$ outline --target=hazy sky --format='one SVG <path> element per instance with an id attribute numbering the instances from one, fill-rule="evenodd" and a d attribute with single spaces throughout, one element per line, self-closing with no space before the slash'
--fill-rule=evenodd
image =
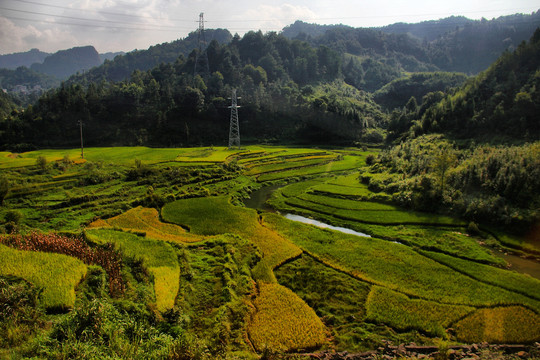
<path id="1" fill-rule="evenodd" d="M 530 13 L 540 8 L 540 0 L 457 0 L 447 1 L 425 0 L 294 0 L 282 1 L 254 0 L 95 0 L 0 0 L 0 54 L 26 51 L 34 47 L 49 53 L 76 46 L 92 45 L 101 53 L 112 51 L 130 51 L 134 49 L 145 49 L 152 45 L 182 38 L 198 28 L 199 13 L 204 12 L 205 28 L 226 28 L 241 35 L 250 30 L 277 31 L 297 20 L 321 24 L 342 24 L 358 27 L 380 26 L 398 22 L 415 22 L 442 18 L 452 15 L 462 15 L 473 19 L 497 17 L 517 13 Z"/>

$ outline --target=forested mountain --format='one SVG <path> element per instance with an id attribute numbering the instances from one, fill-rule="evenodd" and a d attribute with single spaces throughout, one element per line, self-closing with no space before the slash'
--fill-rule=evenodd
<path id="1" fill-rule="evenodd" d="M 225 144 L 227 140 L 229 115 L 227 98 L 233 88 L 237 88 L 243 107 L 240 112 L 242 138 L 254 141 L 282 141 L 300 143 L 354 142 L 361 139 L 367 126 L 372 128 L 383 123 L 385 116 L 369 94 L 344 83 L 341 79 L 341 56 L 325 46 L 315 48 L 304 42 L 289 39 L 275 33 L 249 32 L 242 38 L 235 36 L 229 44 L 221 45 L 216 41 L 211 42 L 207 51 L 211 75 L 193 77 L 195 52 L 186 58 L 180 55 L 174 63 L 163 63 L 146 72 L 135 71 L 128 80 L 117 82 L 64 83 L 59 89 L 47 93 L 33 106 L 20 115 L 2 123 L 0 133 L 1 143 L 6 147 L 27 143 L 43 147 L 74 146 L 79 142 L 77 121 L 82 119 L 85 124 L 85 143 L 89 145 L 146 144 L 169 146 L 208 144 Z"/>
<path id="2" fill-rule="evenodd" d="M 229 113 L 227 99 L 234 87 L 242 98 L 241 118 L 242 139 L 257 142 L 318 143 L 350 144 L 368 139 L 381 142 L 388 123 L 389 139 L 435 131 L 461 133 L 478 137 L 483 127 L 516 138 L 538 138 L 534 115 L 537 110 L 537 66 L 539 56 L 535 38 L 528 44 L 519 45 L 515 53 L 507 52 L 487 71 L 471 80 L 460 90 L 449 90 L 465 81 L 466 75 L 438 72 L 433 64 L 431 47 L 406 34 L 394 34 L 368 29 L 340 27 L 329 27 L 323 36 L 305 41 L 275 33 L 249 32 L 242 37 L 223 30 L 209 31 L 207 38 L 220 38 L 224 43 L 212 39 L 207 49 L 210 73 L 193 76 L 197 53 L 195 32 L 185 40 L 154 46 L 147 50 L 128 53 L 78 76 L 73 76 L 58 89 L 47 93 L 23 114 L 12 116 L 0 124 L 0 143 L 6 148 L 25 148 L 28 144 L 41 147 L 75 146 L 78 141 L 77 120 L 84 120 L 87 145 L 139 145 L 171 146 L 227 143 Z M 381 109 L 380 104 L 388 111 L 398 107 L 390 116 Z"/>
<path id="3" fill-rule="evenodd" d="M 407 23 L 401 22 L 382 27 L 376 29 L 380 30 L 386 33 L 403 34 L 408 34 L 421 40 L 431 41 L 435 40 L 441 36 L 446 34 L 455 32 L 457 28 L 461 28 L 468 24 L 476 22 L 463 16 L 452 16 L 444 19 L 424 21 L 419 23 Z"/>
<path id="4" fill-rule="evenodd" d="M 528 40 L 531 35 L 540 24 L 540 11 L 529 15 L 517 14 L 490 20 L 471 20 L 461 17 L 456 17 L 413 24 L 400 23 L 380 28 L 354 28 L 342 25 L 334 26 L 308 24 L 298 21 L 284 30 L 284 35 L 293 37 L 298 36 L 316 46 L 325 45 L 339 52 L 370 57 L 394 69 L 409 71 L 417 71 L 436 70 L 462 72 L 468 74 L 475 74 L 485 69 L 507 49 L 512 50 L 524 40 Z"/>
<path id="5" fill-rule="evenodd" d="M 44 59 L 43 63 L 36 63 L 31 66 L 31 69 L 35 71 L 54 76 L 60 79 L 65 79 L 76 72 L 88 70 L 93 67 L 101 65 L 101 61 L 98 53 L 93 46 L 85 46 L 83 47 L 77 47 L 70 49 L 59 51 L 51 55 Z"/>
<path id="6" fill-rule="evenodd" d="M 446 91 L 452 88 L 462 85 L 468 78 L 465 74 L 459 73 L 435 72 L 427 73 L 422 72 L 418 73 L 413 73 L 392 81 L 374 93 L 374 97 L 375 101 L 388 110 L 404 107 L 411 97 L 421 100 L 424 96 L 431 92 Z"/>
<path id="7" fill-rule="evenodd" d="M 401 134 L 417 135 L 422 133 L 439 132 L 449 133 L 456 137 L 477 138 L 499 136 L 530 140 L 540 139 L 540 63 L 540 29 L 537 29 L 529 42 L 520 44 L 514 52 L 507 51 L 486 71 L 467 81 L 463 87 L 446 95 L 441 92 L 428 94 L 423 99 L 420 108 L 412 101 L 408 102 L 402 114 L 394 113 L 390 122 L 389 129 L 393 137 L 397 137 Z"/>
<path id="8" fill-rule="evenodd" d="M 173 63 L 180 55 L 187 56 L 198 46 L 198 41 L 197 32 L 192 32 L 186 38 L 153 46 L 145 50 L 135 50 L 125 54 L 117 56 L 112 60 L 105 60 L 104 64 L 97 68 L 90 70 L 86 74 L 74 77 L 71 81 L 75 82 L 98 81 L 104 80 L 109 81 L 121 81 L 127 79 L 131 74 L 135 70 L 145 71 L 153 68 L 163 63 Z M 209 29 L 205 31 L 205 38 L 208 43 L 214 40 L 221 44 L 225 44 L 231 41 L 232 37 L 231 33 L 227 30 L 221 29 Z"/>
<path id="9" fill-rule="evenodd" d="M 41 51 L 37 49 L 31 49 L 30 51 L 10 54 L 0 55 L 0 68 L 13 70 L 19 67 L 24 66 L 29 68 L 32 64 L 37 63 L 42 63 L 47 56 L 52 55 Z"/>

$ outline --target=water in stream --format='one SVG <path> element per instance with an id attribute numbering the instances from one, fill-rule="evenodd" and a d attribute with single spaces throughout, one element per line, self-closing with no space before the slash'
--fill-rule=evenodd
<path id="1" fill-rule="evenodd" d="M 293 214 L 286 214 L 285 217 L 287 219 L 313 225 L 321 228 L 325 228 L 337 231 L 348 234 L 365 237 L 371 237 L 370 235 L 352 230 L 347 228 L 334 226 L 312 219 L 297 215 Z"/>

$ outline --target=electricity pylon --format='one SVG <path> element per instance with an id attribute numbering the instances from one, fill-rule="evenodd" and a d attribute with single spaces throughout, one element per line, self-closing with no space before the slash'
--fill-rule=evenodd
<path id="1" fill-rule="evenodd" d="M 194 77 L 199 73 L 202 75 L 207 75 L 210 73 L 209 68 L 209 63 L 207 54 L 206 49 L 207 43 L 206 45 L 206 40 L 204 32 L 204 14 L 201 12 L 199 16 L 198 39 L 198 45 L 195 56 Z"/>
<path id="2" fill-rule="evenodd" d="M 239 106 L 237 106 L 237 102 L 236 89 L 232 89 L 231 106 L 228 107 L 231 109 L 230 125 L 229 138 L 229 143 L 228 148 L 230 149 L 235 146 L 238 146 L 238 149 L 240 149 L 240 134 L 239 129 L 238 110 Z"/>

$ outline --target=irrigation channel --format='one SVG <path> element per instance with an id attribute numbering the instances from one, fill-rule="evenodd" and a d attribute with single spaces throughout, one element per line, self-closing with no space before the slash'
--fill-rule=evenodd
<path id="1" fill-rule="evenodd" d="M 540 264 L 533 260 L 522 258 L 516 255 L 501 253 L 494 250 L 494 254 L 502 258 L 509 264 L 511 269 L 519 273 L 527 274 L 535 278 L 540 279 Z M 249 208 L 266 211 L 273 211 L 275 210 L 266 203 L 274 191 L 284 186 L 285 185 L 270 185 L 254 191 L 250 194 L 250 198 L 244 200 L 244 205 Z M 285 214 L 284 216 L 291 220 L 313 225 L 323 228 L 327 228 L 349 234 L 366 237 L 372 237 L 369 235 L 346 228 L 333 226 L 316 220 L 293 214 Z"/>

